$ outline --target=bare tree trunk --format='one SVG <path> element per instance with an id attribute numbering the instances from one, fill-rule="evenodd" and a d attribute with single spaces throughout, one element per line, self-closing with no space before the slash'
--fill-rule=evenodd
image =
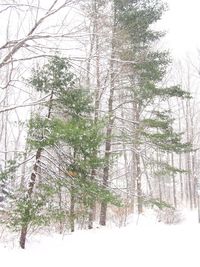
<path id="1" fill-rule="evenodd" d="M 180 184 L 180 189 L 181 203 L 183 203 L 184 197 L 184 189 L 183 180 L 183 176 L 182 172 L 180 172 L 179 176 Z M 179 167 L 180 171 L 182 168 L 182 157 L 183 156 L 179 155 Z"/>
<path id="2" fill-rule="evenodd" d="M 138 203 L 137 202 L 138 208 L 138 214 L 141 214 L 143 211 L 143 206 L 142 189 L 141 173 L 140 160 L 140 156 L 138 151 L 136 154 L 136 162 L 135 162 L 136 164 L 137 176 L 136 180 L 137 184 L 137 201 Z"/>
<path id="3" fill-rule="evenodd" d="M 92 203 L 90 206 L 89 214 L 88 223 L 88 229 L 93 229 L 93 224 L 95 216 L 96 209 L 95 206 L 96 206 L 95 203 Z"/>
<path id="4" fill-rule="evenodd" d="M 194 152 L 192 152 L 192 168 L 193 184 L 193 199 L 194 207 L 196 210 L 197 206 L 197 183 L 196 168 L 195 160 L 196 158 L 196 153 Z"/>
<path id="5" fill-rule="evenodd" d="M 144 171 L 146 178 L 147 183 L 150 197 L 153 197 L 153 191 L 150 178 L 148 174 L 148 171 L 147 166 L 146 166 L 144 157 L 141 155 L 141 160 L 143 164 Z"/>
<path id="6" fill-rule="evenodd" d="M 139 137 L 140 133 L 139 135 L 140 110 L 140 104 L 136 102 L 138 101 L 135 99 L 134 98 L 133 107 L 133 120 L 137 122 L 134 127 L 134 130 L 133 135 L 134 133 L 133 140 L 134 140 L 133 145 L 133 156 L 134 174 L 136 183 L 137 199 L 137 208 L 138 214 L 141 214 L 143 210 L 143 206 L 142 189 L 141 165 L 140 154 L 140 147 L 139 142 L 140 142 Z"/>
<path id="7" fill-rule="evenodd" d="M 158 180 L 159 190 L 159 201 L 162 202 L 163 201 L 162 192 L 161 181 L 160 176 L 158 176 Z"/>
<path id="8" fill-rule="evenodd" d="M 124 216 L 123 225 L 127 224 L 126 223 L 130 202 L 131 190 L 130 192 L 131 187 L 130 182 L 130 172 L 128 164 L 128 156 L 126 150 L 127 147 L 125 142 L 124 141 L 122 145 L 123 149 L 123 153 L 124 165 L 125 174 L 126 190 L 126 197 L 124 211 Z M 122 106 L 121 113 L 121 117 L 123 118 L 125 117 L 124 112 L 124 110 Z M 124 119 L 122 122 L 123 123 L 123 127 L 125 127 L 124 123 Z M 123 98 L 123 94 L 119 96 Z"/>
<path id="9" fill-rule="evenodd" d="M 88 229 L 93 229 L 93 224 L 96 212 L 96 205 L 95 200 L 92 200 L 91 204 L 90 205 L 89 210 L 88 225 Z M 94 168 L 91 173 L 91 180 L 93 180 L 96 174 L 96 170 Z M 97 152 L 95 151 L 94 153 L 96 154 Z"/>
<path id="10" fill-rule="evenodd" d="M 25 201 L 27 201 L 27 205 L 30 201 L 31 203 L 32 196 L 36 182 L 36 177 L 40 166 L 39 164 L 43 148 L 38 148 L 35 158 L 35 162 L 33 166 L 33 170 L 31 174 L 30 181 L 28 185 L 28 187 L 25 198 Z M 27 206 L 24 213 L 25 218 L 25 222 L 22 223 L 22 226 L 20 234 L 20 239 L 19 244 L 20 242 L 20 246 L 23 250 L 25 247 L 26 240 L 28 225 L 29 227 L 29 221 L 28 216 L 29 218 L 30 208 L 28 204 Z M 49 102 L 49 106 L 48 111 L 47 118 L 50 118 L 51 114 L 52 106 L 53 95 L 53 91 L 52 90 Z"/>
<path id="11" fill-rule="evenodd" d="M 173 203 L 175 208 L 177 208 L 177 203 L 176 188 L 176 183 L 175 176 L 172 172 L 172 176 L 173 188 Z M 174 156 L 172 152 L 171 157 L 171 164 L 173 168 L 174 166 Z"/>
<path id="12" fill-rule="evenodd" d="M 108 122 L 106 132 L 105 154 L 105 160 L 107 165 L 104 167 L 103 174 L 103 187 L 108 188 L 109 175 L 111 150 L 111 143 L 112 139 L 111 135 L 112 135 L 114 121 L 113 114 L 113 103 L 114 99 L 115 83 L 116 76 L 114 72 L 114 68 L 115 48 L 115 41 L 116 35 L 115 37 L 116 31 L 116 9 L 114 5 L 114 13 L 112 33 L 111 55 L 110 66 L 110 89 L 108 103 Z M 100 215 L 100 225 L 106 225 L 107 207 L 107 203 L 103 200 L 101 204 Z"/>
<path id="13" fill-rule="evenodd" d="M 58 202 L 59 206 L 60 214 L 62 211 L 62 201 L 63 203 L 62 198 L 62 189 L 60 185 L 59 188 L 58 196 L 59 204 Z M 59 223 L 59 233 L 62 234 L 63 232 L 64 227 L 62 218 L 60 218 Z"/>
<path id="14" fill-rule="evenodd" d="M 163 199 L 162 186 L 161 181 L 162 177 L 161 179 L 160 175 L 156 175 L 156 178 L 158 179 L 156 179 L 158 183 L 158 187 L 159 199 L 160 203 L 161 203 Z M 156 152 L 157 161 L 158 165 L 161 161 L 161 155 L 159 155 L 159 151 L 158 148 Z"/>
<path id="15" fill-rule="evenodd" d="M 186 163 L 188 174 L 187 176 L 188 180 L 188 193 L 189 197 L 190 209 L 194 209 L 193 208 L 192 185 L 191 168 L 191 153 L 189 152 L 187 152 L 186 157 Z M 189 142 L 191 141 L 190 136 L 190 128 L 189 109 L 189 100 L 187 100 L 186 103 L 186 130 L 187 142 Z"/>
<path id="16" fill-rule="evenodd" d="M 21 228 L 20 239 L 20 247 L 23 249 L 25 249 L 26 238 L 27 234 L 28 225 L 27 224 L 25 225 Z"/>
<path id="17" fill-rule="evenodd" d="M 25 178 L 26 168 L 26 164 L 25 162 L 22 166 L 22 170 L 20 184 L 20 189 L 22 190 L 25 186 Z M 23 161 L 26 162 L 27 158 L 27 146 L 26 144 L 25 152 L 23 156 Z"/>
<path id="18" fill-rule="evenodd" d="M 180 192 L 181 202 L 183 205 L 184 195 L 184 191 L 183 176 L 182 172 L 180 172 L 179 174 L 180 188 Z M 181 106 L 179 101 L 177 98 L 177 101 L 179 109 L 178 119 L 179 131 L 180 132 L 182 131 L 181 122 Z M 179 169 L 182 170 L 182 156 L 183 155 L 179 154 Z"/>
<path id="19" fill-rule="evenodd" d="M 70 192 L 70 226 L 71 232 L 74 232 L 75 230 L 75 196 L 74 191 L 74 187 L 72 184 Z"/>
<path id="20" fill-rule="evenodd" d="M 198 193 L 197 200 L 198 214 L 198 223 L 200 223 L 200 197 Z"/>
<path id="21" fill-rule="evenodd" d="M 186 156 L 187 157 L 186 161 L 187 159 L 186 165 L 187 163 L 187 167 L 188 175 L 187 173 L 188 182 L 187 180 L 188 186 L 188 193 L 189 197 L 190 209 L 193 209 L 193 203 L 192 192 L 192 188 L 191 173 L 191 168 L 190 159 L 191 161 L 190 156 L 190 152 L 188 152 Z"/>
<path id="22" fill-rule="evenodd" d="M 107 164 L 103 170 L 103 186 L 104 188 L 108 188 L 109 172 L 109 168 L 110 168 L 109 164 L 110 160 L 111 146 L 111 140 L 112 128 L 113 122 L 110 118 L 109 121 L 109 125 L 107 126 L 106 137 L 107 138 L 105 148 L 105 156 L 106 164 Z M 107 203 L 104 201 L 103 200 L 101 204 L 100 215 L 100 225 L 106 226 L 107 207 Z"/>
<path id="23" fill-rule="evenodd" d="M 112 136 L 111 138 L 112 133 L 114 120 L 112 117 L 113 104 L 114 88 L 114 78 L 112 73 L 111 76 L 111 84 L 109 100 L 109 118 L 106 133 L 105 155 L 105 160 L 107 165 L 104 167 L 103 172 L 103 186 L 104 188 L 108 188 L 109 174 L 110 165 L 109 167 L 110 162 L 111 148 L 111 144 Z M 107 204 L 104 200 L 101 204 L 100 217 L 100 225 L 106 225 L 106 218 L 107 208 Z M 113 66 L 111 68 L 112 72 L 113 70 Z M 113 64 L 113 63 L 111 64 L 112 66 Z"/>
<path id="24" fill-rule="evenodd" d="M 42 149 L 40 148 L 36 151 L 35 163 L 33 167 L 33 173 L 32 171 L 30 181 L 29 183 L 26 197 L 27 203 L 31 200 L 34 188 L 36 181 L 36 176 L 38 168 L 38 162 L 41 156 Z M 23 250 L 25 247 L 26 238 L 28 226 L 29 225 L 28 221 L 26 222 L 24 222 L 21 229 L 20 238 L 20 246 Z M 26 218 L 29 216 L 30 208 L 28 204 L 24 214 Z"/>
<path id="25" fill-rule="evenodd" d="M 93 34 L 95 37 L 92 44 L 91 45 L 91 49 L 92 51 L 94 45 L 95 47 L 95 54 L 96 80 L 95 97 L 95 101 L 94 122 L 97 123 L 99 116 L 100 96 L 101 83 L 100 80 L 100 37 L 99 39 L 100 31 L 100 25 L 99 25 L 101 22 L 99 18 L 100 17 L 99 10 L 99 5 L 98 0 L 94 0 L 93 5 L 94 17 L 93 30 Z M 88 222 L 88 229 L 92 229 L 93 227 L 93 222 L 95 217 L 96 209 L 96 204 L 94 199 L 91 204 L 90 206 Z M 96 170 L 94 168 L 91 173 L 91 179 L 93 180 L 96 174 Z M 97 154 L 97 151 L 94 151 L 94 158 Z"/>
<path id="26" fill-rule="evenodd" d="M 110 90 L 109 105 L 109 118 L 106 133 L 105 155 L 105 160 L 107 165 L 104 167 L 103 172 L 103 184 L 104 188 L 107 188 L 108 186 L 109 174 L 110 165 L 109 167 L 110 160 L 111 150 L 111 142 L 112 138 L 111 138 L 114 120 L 111 115 L 112 113 L 113 99 L 114 91 L 114 87 L 113 80 L 111 83 L 112 86 Z M 106 219 L 107 207 L 107 203 L 105 203 L 104 200 L 101 204 L 100 219 L 100 225 L 106 225 Z M 111 77 L 112 79 L 114 78 L 112 74 Z M 111 66 L 113 64 L 112 62 Z M 114 69 L 112 68 L 111 68 L 112 70 Z"/>

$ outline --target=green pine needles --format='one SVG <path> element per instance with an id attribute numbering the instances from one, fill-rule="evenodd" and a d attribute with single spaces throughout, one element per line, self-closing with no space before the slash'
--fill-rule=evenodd
<path id="1" fill-rule="evenodd" d="M 73 221 L 79 217 L 79 211 L 82 217 L 83 211 L 86 215 L 92 202 L 103 201 L 117 205 L 120 205 L 119 198 L 108 189 L 103 187 L 98 176 L 98 169 L 103 167 L 106 163 L 98 151 L 104 139 L 103 129 L 104 125 L 104 120 L 98 120 L 94 121 L 92 114 L 93 109 L 92 98 L 88 91 L 80 87 L 77 77 L 70 71 L 70 65 L 66 59 L 56 56 L 49 60 L 47 64 L 34 70 L 29 82 L 38 92 L 50 94 L 50 98 L 45 104 L 41 106 L 40 111 L 32 115 L 28 125 L 28 143 L 32 151 L 39 151 L 40 155 L 34 168 L 37 173 L 32 173 L 31 178 L 27 192 L 16 200 L 15 207 L 11 213 L 12 221 L 11 226 L 20 227 L 26 230 L 28 226 L 35 225 L 49 225 L 52 223 L 61 223 L 69 226 Z"/>

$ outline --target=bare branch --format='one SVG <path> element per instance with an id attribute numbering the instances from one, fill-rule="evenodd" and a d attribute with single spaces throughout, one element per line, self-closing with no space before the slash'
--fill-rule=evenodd
<path id="1" fill-rule="evenodd" d="M 41 104 L 43 104 L 49 101 L 44 99 L 48 98 L 51 94 L 49 94 L 39 100 L 28 103 L 16 105 L 9 105 L 8 107 L 4 107 L 0 109 L 0 113 L 4 112 L 9 111 L 23 107 L 35 106 Z"/>
<path id="2" fill-rule="evenodd" d="M 45 20 L 59 11 L 66 6 L 66 4 L 70 2 L 71 1 L 66 1 L 61 5 L 55 9 L 53 9 L 57 3 L 59 1 L 57 0 L 56 0 L 48 10 L 45 15 L 38 20 L 33 27 L 29 32 L 26 37 L 25 37 L 16 43 L 13 47 L 3 59 L 0 64 L 0 68 L 1 68 L 6 64 L 8 64 L 8 62 L 19 49 L 24 46 L 24 45 L 28 40 L 32 40 L 37 37 L 40 38 L 44 38 L 37 35 L 35 36 L 33 35 L 36 30 Z M 6 44 L 1 47 L 1 49 L 5 48 L 8 44 L 12 44 L 9 42 L 6 43 Z M 13 44 L 13 41 L 12 42 Z"/>

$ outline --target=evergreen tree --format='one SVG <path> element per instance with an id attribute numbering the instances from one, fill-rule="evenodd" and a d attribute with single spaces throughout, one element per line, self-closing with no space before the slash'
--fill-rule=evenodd
<path id="1" fill-rule="evenodd" d="M 138 213 L 142 212 L 143 193 L 142 190 L 142 166 L 141 155 L 142 146 L 151 146 L 151 154 L 158 149 L 164 153 L 171 152 L 181 153 L 189 149 L 191 145 L 182 143 L 180 134 L 175 132 L 171 122 L 172 120 L 171 113 L 167 113 L 163 107 L 168 100 L 174 97 L 188 98 L 189 94 L 181 89 L 179 86 L 163 87 L 161 82 L 165 76 L 170 61 L 168 52 L 164 52 L 157 50 L 155 45 L 163 35 L 163 33 L 153 30 L 153 26 L 161 17 L 165 9 L 165 5 L 160 0 L 153 0 L 149 1 L 145 0 L 127 0 L 125 1 L 119 0 L 114 1 L 116 13 L 117 29 L 118 34 L 116 53 L 120 60 L 124 62 L 124 66 L 120 76 L 122 90 L 126 90 L 127 97 L 126 102 L 132 103 L 132 118 L 134 124 L 132 137 L 128 138 L 132 143 L 133 155 L 133 162 L 134 182 L 136 186 L 137 203 Z"/>
<path id="2" fill-rule="evenodd" d="M 76 214 L 75 205 L 83 205 L 86 213 L 87 213 L 92 202 L 97 201 L 104 201 L 119 204 L 118 199 L 107 189 L 101 186 L 96 176 L 91 179 L 92 170 L 98 168 L 104 164 L 104 160 L 96 153 L 103 140 L 102 127 L 102 121 L 93 121 L 92 116 L 92 100 L 87 91 L 82 88 L 78 87 L 77 78 L 72 74 L 67 60 L 60 58 L 57 55 L 41 68 L 34 70 L 29 82 L 33 85 L 36 90 L 41 92 L 50 93 L 50 99 L 46 105 L 42 107 L 38 114 L 33 114 L 29 122 L 29 136 L 28 141 L 31 149 L 36 149 L 36 160 L 34 164 L 27 190 L 24 197 L 19 197 L 15 210 L 13 212 L 12 222 L 17 226 L 21 226 L 20 246 L 25 249 L 25 244 L 28 227 L 35 224 L 40 225 L 45 225 L 56 221 L 55 218 L 59 220 L 68 220 L 72 231 L 74 231 L 74 222 L 79 214 Z M 55 204 L 57 194 L 62 193 L 62 189 L 67 195 L 69 200 L 70 206 L 68 210 L 63 210 L 60 203 Z M 43 115 L 47 112 L 47 116 Z"/>

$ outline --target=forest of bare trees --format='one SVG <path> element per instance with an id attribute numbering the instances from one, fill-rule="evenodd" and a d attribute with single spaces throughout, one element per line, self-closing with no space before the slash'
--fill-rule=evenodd
<path id="1" fill-rule="evenodd" d="M 199 195 L 200 190 L 199 173 L 199 120 L 198 99 L 199 69 L 191 60 L 179 63 L 173 62 L 168 52 L 160 48 L 159 42 L 163 39 L 165 29 L 157 30 L 155 26 L 161 19 L 167 7 L 159 0 L 55 0 L 47 1 L 31 0 L 0 0 L 1 37 L 0 42 L 0 121 L 1 125 L 0 132 L 0 219 L 1 223 L 20 233 L 20 246 L 25 249 L 26 237 L 29 230 L 45 227 L 61 232 L 87 228 L 92 229 L 96 224 L 105 225 L 113 221 L 119 226 L 124 225 L 129 214 L 136 213 L 140 214 L 151 208 L 157 211 L 162 221 L 162 214 L 173 213 L 185 207 L 200 210 Z"/>

